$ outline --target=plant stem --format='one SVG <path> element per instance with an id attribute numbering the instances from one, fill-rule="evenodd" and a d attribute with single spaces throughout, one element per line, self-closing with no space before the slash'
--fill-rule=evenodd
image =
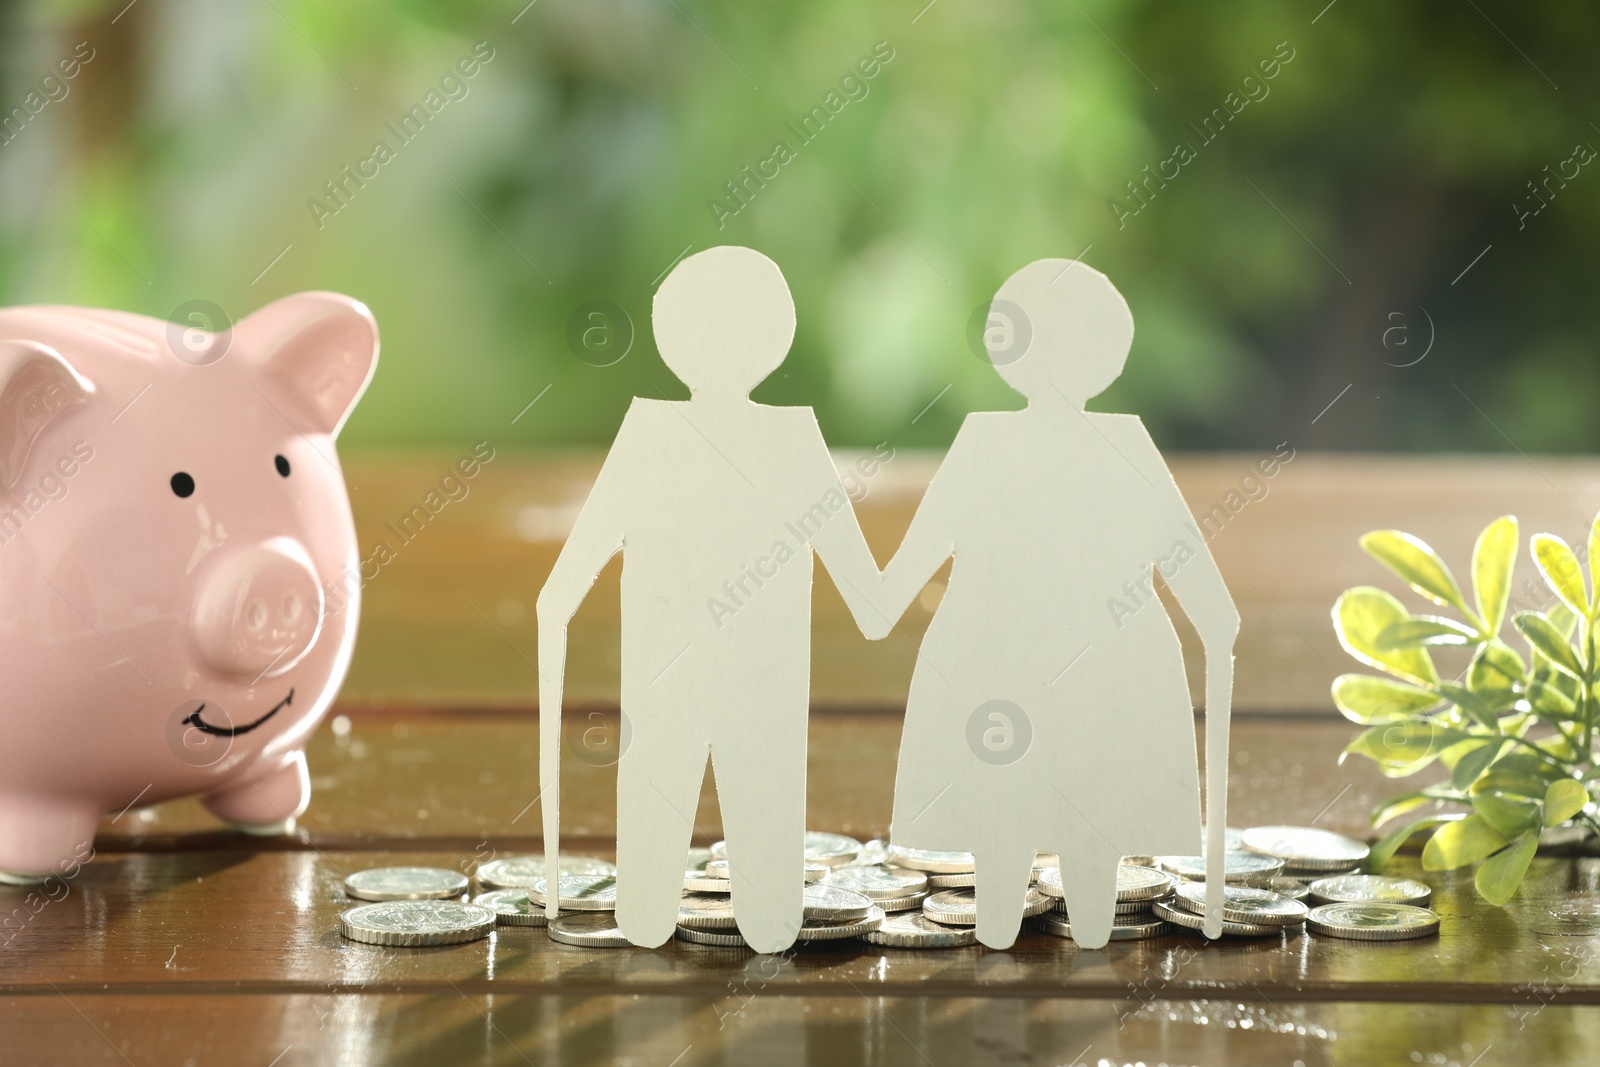
<path id="1" fill-rule="evenodd" d="M 1580 812 L 1579 817 L 1583 822 L 1587 824 L 1592 834 L 1596 836 L 1600 836 L 1600 823 L 1585 809 Z"/>

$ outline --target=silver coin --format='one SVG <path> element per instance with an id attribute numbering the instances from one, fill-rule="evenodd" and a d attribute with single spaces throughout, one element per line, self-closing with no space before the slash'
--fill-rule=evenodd
<path id="1" fill-rule="evenodd" d="M 831 868 L 845 865 L 855 858 L 862 850 L 862 843 L 857 839 L 841 834 L 812 831 L 807 831 L 805 835 L 805 857 L 808 862 L 822 864 Z"/>
<path id="2" fill-rule="evenodd" d="M 1110 941 L 1141 940 L 1159 936 L 1171 930 L 1171 924 L 1148 913 L 1139 918 L 1120 918 L 1113 924 L 1110 934 Z M 1050 935 L 1065 938 L 1072 938 L 1071 923 L 1063 913 L 1044 913 L 1033 920 L 1035 928 Z"/>
<path id="3" fill-rule="evenodd" d="M 677 939 L 696 944 L 723 947 L 746 947 L 747 943 L 736 929 L 701 929 L 680 925 L 675 932 Z"/>
<path id="4" fill-rule="evenodd" d="M 903 897 L 877 900 L 873 902 L 887 913 L 894 913 L 915 910 L 920 911 L 922 904 L 930 894 L 924 891 Z"/>
<path id="5" fill-rule="evenodd" d="M 942 873 L 926 872 L 930 888 L 935 889 L 973 887 L 976 883 L 976 875 L 974 871 L 957 873 Z"/>
<path id="6" fill-rule="evenodd" d="M 1258 887 L 1266 889 L 1291 899 L 1304 901 L 1309 896 L 1309 890 L 1304 882 L 1296 878 L 1284 876 L 1279 876 L 1263 883 Z"/>
<path id="7" fill-rule="evenodd" d="M 1162 871 L 1147 867 L 1123 864 L 1118 866 L 1116 900 L 1121 903 L 1140 901 L 1146 902 L 1164 897 L 1171 893 L 1174 883 L 1173 877 Z M 1039 873 L 1038 888 L 1048 896 L 1059 898 L 1064 896 L 1060 867 L 1049 867 Z"/>
<path id="8" fill-rule="evenodd" d="M 889 845 L 888 865 L 939 874 L 961 874 L 975 872 L 975 858 L 972 853 L 966 852 L 911 849 Z"/>
<path id="9" fill-rule="evenodd" d="M 608 912 L 560 916 L 548 925 L 548 935 L 551 940 L 570 945 L 593 948 L 625 948 L 632 947 L 617 926 L 614 915 Z"/>
<path id="10" fill-rule="evenodd" d="M 614 875 L 584 875 L 561 874 L 559 884 L 561 911 L 615 911 L 617 882 Z M 538 879 L 528 890 L 530 900 L 541 905 L 546 903 L 547 884 L 544 878 Z"/>
<path id="11" fill-rule="evenodd" d="M 852 865 L 833 870 L 821 879 L 821 884 L 857 892 L 875 902 L 900 899 L 926 891 L 929 884 L 928 876 L 920 872 L 883 866 L 856 866 Z"/>
<path id="12" fill-rule="evenodd" d="M 804 914 L 806 918 L 836 922 L 845 921 L 854 921 L 864 918 L 873 909 L 873 902 L 861 893 L 828 885 L 818 884 L 807 886 L 804 891 Z"/>
<path id="13" fill-rule="evenodd" d="M 850 861 L 846 866 L 865 866 L 886 865 L 888 855 L 888 843 L 881 839 L 874 838 L 863 843 L 859 852 Z"/>
<path id="14" fill-rule="evenodd" d="M 819 863 L 831 868 L 847 864 L 859 854 L 863 846 L 861 842 L 845 835 L 807 830 L 804 837 L 804 852 L 806 860 L 811 863 Z M 712 858 L 723 859 L 727 858 L 727 844 L 725 840 L 720 840 L 709 846 Z"/>
<path id="15" fill-rule="evenodd" d="M 1244 937 L 1261 937 L 1276 936 L 1283 933 L 1297 934 L 1303 929 L 1303 925 L 1266 925 L 1234 922 L 1225 919 L 1222 925 L 1223 936 Z M 1166 902 L 1156 902 L 1153 906 L 1154 913 L 1159 917 L 1177 926 L 1196 931 L 1203 930 L 1205 918 L 1185 909 L 1174 907 Z"/>
<path id="16" fill-rule="evenodd" d="M 1279 858 L 1289 867 L 1311 870 L 1346 869 L 1366 861 L 1370 850 L 1366 844 L 1348 836 L 1316 828 L 1278 825 L 1249 828 L 1244 833 L 1244 848 Z"/>
<path id="17" fill-rule="evenodd" d="M 1440 917 L 1429 909 L 1404 904 L 1375 903 L 1337 903 L 1324 905 L 1311 909 L 1308 924 L 1313 931 L 1321 934 L 1359 940 L 1398 940 L 1423 937 L 1438 934 Z"/>
<path id="18" fill-rule="evenodd" d="M 804 942 L 826 940 L 836 940 L 859 936 L 879 928 L 886 918 L 886 914 L 881 907 L 871 905 L 866 915 L 856 919 L 837 921 L 821 919 L 807 919 L 797 933 L 797 940 Z"/>
<path id="19" fill-rule="evenodd" d="M 702 869 L 704 878 L 731 881 L 732 870 L 726 857 L 708 859 Z M 821 863 L 807 861 L 804 865 L 804 882 L 808 884 L 822 880 L 833 868 Z"/>
<path id="20" fill-rule="evenodd" d="M 344 890 L 347 895 L 360 899 L 374 901 L 441 899 L 458 896 L 467 890 L 468 880 L 464 875 L 447 869 L 424 867 L 383 867 L 354 872 L 344 880 Z"/>
<path id="21" fill-rule="evenodd" d="M 454 944 L 474 941 L 485 937 L 496 926 L 496 913 L 489 908 L 457 901 L 439 900 L 394 900 L 362 905 L 345 910 L 340 917 L 340 932 L 345 938 L 368 944 L 411 947 Z"/>
<path id="22" fill-rule="evenodd" d="M 1273 857 L 1246 851 L 1230 851 L 1225 853 L 1225 879 L 1228 884 L 1259 885 L 1281 874 L 1283 867 L 1282 861 Z M 1202 856 L 1163 856 L 1157 858 L 1159 869 L 1187 881 L 1204 881 L 1206 877 L 1206 858 Z"/>
<path id="23" fill-rule="evenodd" d="M 976 895 L 971 889 L 950 889 L 933 894 L 923 902 L 923 913 L 933 920 L 948 925 L 975 925 L 977 921 Z M 1040 914 L 1052 908 L 1054 901 L 1035 888 L 1030 887 L 1026 892 L 1023 911 L 1024 918 Z"/>
<path id="24" fill-rule="evenodd" d="M 541 855 L 523 855 L 495 859 L 479 865 L 474 874 L 478 883 L 486 889 L 530 888 L 536 879 L 546 877 L 545 857 Z M 606 861 L 589 857 L 564 854 L 560 857 L 560 869 L 562 873 L 577 874 L 616 874 L 615 866 Z"/>
<path id="25" fill-rule="evenodd" d="M 1410 879 L 1361 874 L 1352 874 L 1318 879 L 1308 887 L 1309 896 L 1319 904 L 1342 903 L 1377 902 L 1426 906 L 1431 898 L 1431 887 L 1421 882 Z"/>
<path id="26" fill-rule="evenodd" d="M 710 877 L 702 872 L 688 871 L 685 876 L 683 887 L 685 892 L 720 894 L 726 895 L 731 893 L 732 884 L 731 879 Z"/>
<path id="27" fill-rule="evenodd" d="M 1151 900 L 1143 901 L 1116 902 L 1114 913 L 1118 916 L 1136 915 L 1149 913 L 1155 901 Z M 1050 910 L 1056 913 L 1064 915 L 1068 913 L 1065 899 L 1051 898 L 1054 906 Z"/>
<path id="28" fill-rule="evenodd" d="M 731 899 L 724 895 L 690 893 L 681 897 L 678 918 L 678 925 L 702 929 L 721 929 L 737 927 Z"/>
<path id="29" fill-rule="evenodd" d="M 1228 921 L 1256 925 L 1291 925 L 1305 922 L 1309 910 L 1303 903 L 1267 890 L 1249 887 L 1224 885 L 1223 918 Z M 1203 917 L 1206 912 L 1206 899 L 1208 888 L 1207 883 L 1189 882 L 1180 884 L 1176 890 L 1175 903 L 1180 907 Z"/>
<path id="30" fill-rule="evenodd" d="M 499 925 L 514 926 L 545 926 L 548 922 L 543 905 L 531 902 L 526 889 L 501 889 L 483 893 L 473 898 L 473 903 L 494 911 Z"/>
<path id="31" fill-rule="evenodd" d="M 1149 866 L 1124 864 L 1119 866 L 1117 876 L 1117 901 L 1122 902 L 1155 900 L 1170 895 L 1174 886 L 1174 879 L 1169 874 Z"/>
<path id="32" fill-rule="evenodd" d="M 1363 872 L 1365 864 L 1358 864 L 1349 866 L 1334 868 L 1305 868 L 1286 865 L 1282 873 L 1282 877 L 1287 877 L 1306 882 L 1314 881 L 1326 877 Z"/>
<path id="33" fill-rule="evenodd" d="M 878 928 L 861 935 L 862 939 L 870 943 L 887 947 L 917 949 L 947 949 L 968 946 L 976 943 L 976 931 L 974 927 L 951 927 L 934 922 L 918 911 L 887 916 Z"/>

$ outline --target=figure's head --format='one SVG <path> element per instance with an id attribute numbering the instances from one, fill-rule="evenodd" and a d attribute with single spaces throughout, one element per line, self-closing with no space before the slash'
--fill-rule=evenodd
<path id="1" fill-rule="evenodd" d="M 789 288 L 776 263 L 757 251 L 739 246 L 716 246 L 689 257 L 675 267 L 656 292 L 651 316 L 658 349 L 664 362 L 696 394 L 744 396 L 778 367 L 788 352 L 795 330 L 795 310 Z"/>
<path id="2" fill-rule="evenodd" d="M 1078 408 L 1110 386 L 1122 372 L 1133 338 L 1133 320 L 1125 300 L 1108 278 L 1080 261 L 1044 258 L 1027 265 L 1009 277 L 996 294 L 995 303 L 1008 302 L 1027 322 L 1012 324 L 1014 331 L 1028 330 L 1027 348 L 1021 353 L 991 350 L 991 361 L 1009 385 L 1024 396 L 1046 402 L 1062 397 Z"/>

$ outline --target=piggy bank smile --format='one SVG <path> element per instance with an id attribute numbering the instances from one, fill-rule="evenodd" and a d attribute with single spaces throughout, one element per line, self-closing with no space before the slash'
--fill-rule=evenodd
<path id="1" fill-rule="evenodd" d="M 293 703 L 294 690 L 291 688 L 286 696 L 263 716 L 245 725 L 224 727 L 206 722 L 202 717 L 208 705 L 203 704 L 182 721 L 200 731 L 212 735 L 231 738 L 250 732 L 268 721 L 281 710 Z"/>
<path id="2" fill-rule="evenodd" d="M 0 716 L 0 874 L 42 877 L 91 841 L 101 814 L 195 794 L 215 816 L 252 832 L 281 831 L 306 809 L 310 787 L 303 749 L 347 674 L 359 616 L 359 551 L 334 440 L 376 370 L 377 326 L 363 304 L 335 293 L 304 293 L 272 303 L 218 333 L 183 329 L 143 316 L 83 307 L 0 308 L 0 668 L 10 698 Z"/>

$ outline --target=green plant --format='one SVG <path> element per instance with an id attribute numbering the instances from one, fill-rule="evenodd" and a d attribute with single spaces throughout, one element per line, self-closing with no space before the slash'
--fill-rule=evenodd
<path id="1" fill-rule="evenodd" d="M 1543 829 L 1576 819 L 1599 833 L 1600 825 L 1586 807 L 1599 772 L 1594 761 L 1599 667 L 1594 626 L 1600 615 L 1600 516 L 1589 533 L 1590 590 L 1574 551 L 1559 537 L 1541 533 L 1530 538 L 1530 551 L 1552 596 L 1547 611 L 1518 611 L 1511 621 L 1527 645 L 1527 660 L 1501 639 L 1519 536 L 1516 518 L 1504 515 L 1482 530 L 1472 560 L 1475 605 L 1469 606 L 1449 569 L 1425 542 L 1396 530 L 1373 531 L 1360 539 L 1362 548 L 1428 600 L 1461 616 L 1413 615 L 1390 593 L 1367 585 L 1346 590 L 1332 609 L 1333 622 L 1341 644 L 1356 659 L 1389 675 L 1344 674 L 1333 682 L 1332 697 L 1344 716 L 1367 727 L 1345 750 L 1374 760 L 1386 777 L 1409 777 L 1437 761 L 1449 770 L 1449 780 L 1387 799 L 1371 813 L 1374 827 L 1427 806 L 1459 805 L 1469 811 L 1429 814 L 1384 837 L 1373 847 L 1369 865 L 1377 871 L 1413 833 L 1434 828 L 1421 854 L 1425 870 L 1450 870 L 1480 862 L 1474 881 L 1480 896 L 1499 906 L 1511 897 L 1527 872 Z M 1441 679 L 1429 650 L 1436 648 L 1470 649 L 1470 662 L 1455 679 Z"/>

